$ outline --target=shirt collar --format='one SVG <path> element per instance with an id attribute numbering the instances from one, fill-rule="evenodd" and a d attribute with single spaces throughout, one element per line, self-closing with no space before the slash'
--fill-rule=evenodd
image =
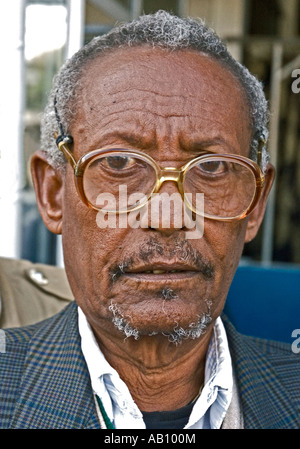
<path id="1" fill-rule="evenodd" d="M 214 327 L 207 353 L 205 368 L 205 373 L 204 386 L 200 396 L 196 402 L 192 411 L 188 424 L 186 428 L 194 429 L 201 428 L 220 428 L 224 419 L 232 398 L 232 393 L 233 379 L 231 358 L 229 350 L 226 332 L 223 324 L 221 318 L 217 318 Z"/>
<path id="2" fill-rule="evenodd" d="M 107 361 L 98 345 L 92 330 L 82 310 L 78 306 L 78 320 L 82 351 L 86 361 L 90 376 L 93 390 L 100 398 L 110 420 L 114 423 L 116 428 L 145 428 L 142 414 L 135 403 L 126 385 L 122 380 L 117 372 Z M 206 358 L 204 387 L 194 406 L 186 428 L 194 429 L 201 428 L 220 428 L 231 400 L 232 390 L 232 374 L 231 359 L 225 330 L 222 322 L 219 317 L 215 323 Z"/>
<path id="3" fill-rule="evenodd" d="M 106 360 L 96 340 L 93 332 L 82 310 L 78 306 L 78 317 L 79 331 L 81 338 L 81 346 L 83 354 L 85 358 L 90 376 L 93 391 L 98 395 L 111 422 L 113 422 L 116 428 L 145 428 L 143 421 L 142 414 L 135 403 L 126 384 L 123 382 L 118 373 Z M 133 420 L 135 427 L 132 427 Z"/>

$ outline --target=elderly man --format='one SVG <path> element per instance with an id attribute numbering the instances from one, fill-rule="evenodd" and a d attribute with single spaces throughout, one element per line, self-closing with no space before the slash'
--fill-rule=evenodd
<path id="1" fill-rule="evenodd" d="M 221 40 L 201 22 L 178 18 L 161 11 L 120 27 L 89 43 L 67 62 L 56 79 L 43 122 L 42 150 L 33 156 L 32 170 L 40 212 L 48 229 L 62 235 L 66 272 L 76 301 L 58 314 L 38 325 L 6 331 L 6 352 L 1 355 L 1 426 L 17 428 L 179 428 L 184 429 L 227 428 L 299 428 L 299 359 L 287 346 L 240 336 L 221 313 L 245 243 L 254 238 L 262 220 L 274 173 L 265 149 L 268 110 L 260 83 L 230 56 Z M 170 203 L 166 220 L 164 203 L 154 203 L 159 194 L 178 200 Z"/>

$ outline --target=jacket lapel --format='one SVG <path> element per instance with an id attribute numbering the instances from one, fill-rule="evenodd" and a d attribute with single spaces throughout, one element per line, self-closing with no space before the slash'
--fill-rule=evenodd
<path id="1" fill-rule="evenodd" d="M 73 302 L 64 311 L 36 326 L 30 342 L 21 383 L 19 390 L 20 394 L 16 405 L 11 428 L 99 428 L 89 375 L 81 349 L 77 320 L 77 306 Z M 242 402 L 245 428 L 300 428 L 300 419 L 292 397 L 286 386 L 288 379 L 297 378 L 298 367 L 290 357 L 284 357 L 266 346 L 264 355 L 252 339 L 246 338 L 236 332 L 227 319 L 223 317 L 226 329 Z"/>
<path id="2" fill-rule="evenodd" d="M 272 350 L 272 343 L 265 341 L 258 340 L 254 343 L 255 339 L 250 339 L 236 332 L 234 328 L 224 316 L 223 318 L 228 337 L 234 368 L 236 372 L 242 403 L 244 418 L 245 428 L 265 429 L 278 428 L 299 428 L 300 422 L 299 415 L 296 409 L 295 402 L 286 386 L 289 378 L 291 378 L 291 373 L 290 369 L 297 370 L 297 367 L 295 363 L 290 363 L 290 368 L 288 359 L 293 356 L 289 352 L 287 357 L 283 356 L 284 352 Z M 290 359 L 291 362 L 295 361 Z"/>
<path id="3" fill-rule="evenodd" d="M 20 388 L 20 395 L 16 406 L 12 423 L 12 428 L 71 428 L 98 427 L 96 411 L 91 388 L 89 375 L 81 349 L 77 321 L 77 305 L 73 302 L 64 311 L 45 321 L 41 325 L 37 326 L 31 340 L 24 367 L 24 371 Z"/>

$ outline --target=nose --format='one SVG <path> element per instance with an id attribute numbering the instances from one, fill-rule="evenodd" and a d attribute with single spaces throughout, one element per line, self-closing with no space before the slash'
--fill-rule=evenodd
<path id="1" fill-rule="evenodd" d="M 155 229 L 167 235 L 171 235 L 174 232 L 184 228 L 184 207 L 185 207 L 182 196 L 179 190 L 177 179 L 172 176 L 165 176 L 161 181 L 160 187 L 157 193 L 153 194 L 148 204 L 148 228 Z"/>

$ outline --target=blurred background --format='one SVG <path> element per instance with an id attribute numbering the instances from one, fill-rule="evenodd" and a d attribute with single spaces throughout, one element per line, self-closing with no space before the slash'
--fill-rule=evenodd
<path id="1" fill-rule="evenodd" d="M 300 0 L 61 0 L 0 0 L 0 35 L 1 55 L 0 84 L 0 125 L 1 129 L 0 154 L 0 256 L 24 258 L 33 261 L 63 266 L 60 238 L 49 233 L 43 224 L 37 210 L 29 170 L 29 161 L 32 153 L 39 148 L 40 120 L 52 82 L 53 77 L 65 59 L 69 57 L 83 44 L 91 40 L 95 36 L 106 32 L 118 22 L 132 19 L 143 13 L 154 12 L 159 9 L 166 9 L 180 16 L 202 17 L 225 39 L 232 54 L 263 81 L 272 112 L 269 145 L 272 161 L 277 171 L 277 179 L 270 198 L 264 222 L 257 238 L 245 247 L 243 261 L 265 265 L 271 264 L 300 265 L 300 37 Z"/>

